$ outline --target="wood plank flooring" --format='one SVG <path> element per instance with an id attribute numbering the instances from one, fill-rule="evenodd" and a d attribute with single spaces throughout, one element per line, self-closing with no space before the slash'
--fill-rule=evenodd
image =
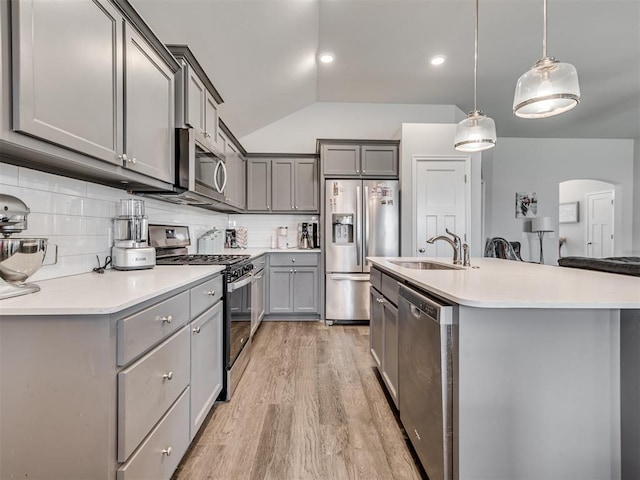
<path id="1" fill-rule="evenodd" d="M 263 322 L 253 341 L 252 358 L 230 402 L 215 407 L 174 476 L 174 480 L 349 480 L 409 480 L 422 478 L 378 380 L 369 351 L 369 330 L 367 326 L 324 326 L 322 322 Z"/>

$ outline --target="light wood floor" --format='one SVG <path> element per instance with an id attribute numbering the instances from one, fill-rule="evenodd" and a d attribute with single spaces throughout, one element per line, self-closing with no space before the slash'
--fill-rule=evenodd
<path id="1" fill-rule="evenodd" d="M 217 405 L 174 476 L 174 480 L 200 479 L 219 480 L 304 480 L 308 479 L 331 480 L 354 479 L 406 480 L 422 478 L 416 466 L 378 380 L 369 351 L 368 326 L 324 326 L 322 322 L 263 322 L 254 339 L 251 360 L 230 402 Z"/>

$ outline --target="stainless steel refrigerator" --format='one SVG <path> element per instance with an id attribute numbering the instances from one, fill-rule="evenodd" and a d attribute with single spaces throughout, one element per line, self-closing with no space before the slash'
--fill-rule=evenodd
<path id="1" fill-rule="evenodd" d="M 374 180 L 333 179 L 325 181 L 325 220 L 324 237 L 326 283 L 325 287 L 325 316 L 327 321 L 352 321 L 369 320 L 369 274 L 370 268 L 366 261 L 366 257 L 379 256 L 399 256 L 399 183 L 395 180 Z"/>

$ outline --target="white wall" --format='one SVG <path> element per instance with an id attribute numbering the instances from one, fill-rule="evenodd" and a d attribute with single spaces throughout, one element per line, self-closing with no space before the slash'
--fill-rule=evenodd
<path id="1" fill-rule="evenodd" d="M 427 156 L 443 160 L 452 159 L 470 159 L 471 205 L 469 234 L 468 239 L 471 256 L 481 256 L 482 247 L 481 228 L 481 154 L 462 154 L 453 148 L 456 124 L 423 124 L 403 123 L 401 130 L 400 156 L 401 160 L 400 170 L 401 190 L 401 255 L 409 256 L 414 254 L 415 226 L 415 212 L 413 198 L 413 165 L 415 156 Z"/>
<path id="2" fill-rule="evenodd" d="M 96 254 L 103 264 L 113 243 L 112 220 L 116 213 L 116 207 L 120 199 L 132 197 L 122 190 L 5 164 L 0 162 L 0 193 L 16 196 L 32 210 L 27 219 L 27 229 L 17 236 L 24 237 L 46 237 L 59 248 L 57 265 L 44 265 L 29 279 L 34 281 L 88 272 L 97 266 Z M 176 205 L 143 197 L 150 223 L 189 225 L 192 244 L 188 251 L 195 254 L 197 247 L 196 239 L 213 226 L 227 228 L 227 215 L 193 207 Z M 52 258 L 53 248 L 48 251 L 46 262 Z"/>
<path id="3" fill-rule="evenodd" d="M 616 190 L 615 185 L 601 181 L 591 180 L 570 180 L 559 184 L 559 203 L 574 202 L 579 202 L 578 219 L 578 223 L 569 223 L 559 224 L 558 229 L 558 235 L 566 238 L 566 242 L 561 251 L 562 256 L 586 256 L 586 199 L 585 195 L 588 193 L 599 192 L 609 190 Z M 615 238 L 619 238 L 622 230 L 621 225 L 614 225 L 615 231 L 614 230 Z M 620 199 L 616 198 L 616 209 L 620 209 Z M 616 197 L 621 196 L 616 192 Z"/>
<path id="4" fill-rule="evenodd" d="M 346 139 L 397 139 L 399 129 L 402 123 L 455 123 L 463 114 L 456 106 L 450 105 L 384 104 L 319 102 L 308 106 L 246 136 L 239 139 L 248 152 L 280 153 L 315 153 L 317 138 Z"/>
<path id="5" fill-rule="evenodd" d="M 491 190 L 491 224 L 487 226 L 486 236 L 501 236 L 513 240 L 523 241 L 523 259 L 538 260 L 538 239 L 531 234 L 523 235 L 523 220 L 515 218 L 515 192 L 536 192 L 538 196 L 538 216 L 551 216 L 558 226 L 559 182 L 574 179 L 596 179 L 609 182 L 619 187 L 621 208 L 617 209 L 615 222 L 622 227 L 616 255 L 632 253 L 632 240 L 634 176 L 634 141 L 610 139 L 557 139 L 499 138 L 496 147 L 493 151 L 492 172 L 487 188 Z M 544 245 L 546 263 L 557 265 L 558 247 L 557 228 L 555 234 L 546 236 Z"/>

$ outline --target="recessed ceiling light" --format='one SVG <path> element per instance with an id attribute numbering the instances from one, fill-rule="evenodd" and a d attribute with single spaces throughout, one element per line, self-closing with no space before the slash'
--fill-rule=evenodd
<path id="1" fill-rule="evenodd" d="M 334 61 L 335 59 L 335 55 L 332 53 L 326 52 L 328 53 L 322 53 L 319 57 L 320 61 L 323 63 L 330 63 Z"/>
<path id="2" fill-rule="evenodd" d="M 433 56 L 430 60 L 430 63 L 435 66 L 438 66 L 443 64 L 446 60 L 446 56 L 442 55 L 435 55 L 437 56 Z"/>

